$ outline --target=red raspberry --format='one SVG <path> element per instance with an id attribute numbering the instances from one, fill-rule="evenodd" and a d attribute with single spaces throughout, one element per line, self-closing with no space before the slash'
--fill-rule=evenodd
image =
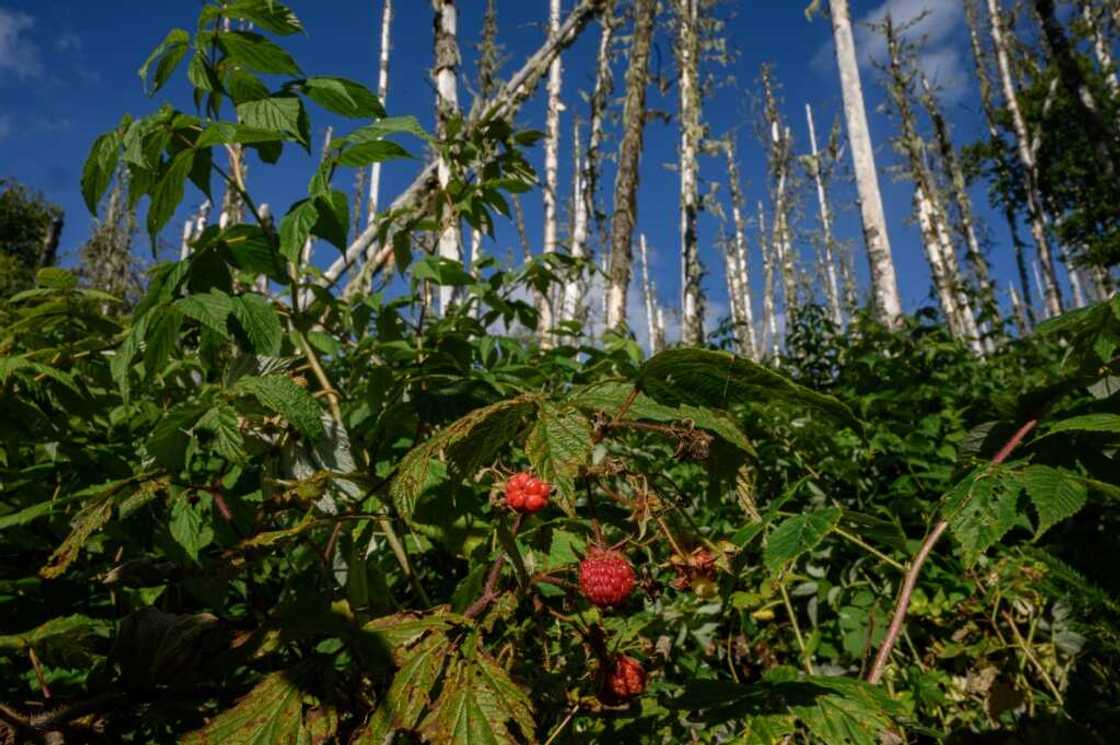
<path id="1" fill-rule="evenodd" d="M 535 513 L 548 505 L 551 491 L 551 485 L 536 478 L 528 472 L 520 472 L 511 477 L 506 484 L 506 501 L 510 508 L 518 512 L 527 513 Z"/>
<path id="2" fill-rule="evenodd" d="M 599 697 L 606 704 L 618 704 L 639 696 L 645 691 L 646 674 L 640 663 L 633 658 L 623 655 L 617 655 L 612 662 L 612 666 L 606 671 Z"/>
<path id="3" fill-rule="evenodd" d="M 624 555 L 618 552 L 597 547 L 592 547 L 580 565 L 579 580 L 581 590 L 584 596 L 595 605 L 602 607 L 609 607 L 618 605 L 624 601 L 634 588 L 635 582 L 634 570 Z"/>

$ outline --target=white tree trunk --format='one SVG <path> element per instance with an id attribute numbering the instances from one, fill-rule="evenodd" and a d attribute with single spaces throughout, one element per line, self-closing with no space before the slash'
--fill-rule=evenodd
<path id="1" fill-rule="evenodd" d="M 432 0 L 435 17 L 435 65 L 433 71 L 437 94 L 436 100 L 437 120 L 436 131 L 439 138 L 446 137 L 448 122 L 458 111 L 457 69 L 459 61 L 457 37 L 457 9 L 454 0 Z M 441 258 L 462 264 L 461 239 L 458 215 L 444 214 L 444 224 L 438 240 L 438 253 Z M 439 290 L 439 309 L 446 313 L 456 297 L 455 287 L 440 285 Z M 441 157 L 437 163 L 437 175 L 440 188 L 446 189 L 451 179 L 451 165 Z"/>
<path id="2" fill-rule="evenodd" d="M 698 345 L 704 342 L 704 311 L 700 287 L 701 275 L 697 229 L 699 206 L 698 179 L 698 153 L 701 136 L 700 121 L 698 0 L 678 0 L 678 39 L 680 143 L 679 160 L 681 195 L 680 212 L 680 227 L 682 278 L 682 340 L 684 344 Z"/>
<path id="3" fill-rule="evenodd" d="M 545 147 L 545 182 L 542 195 L 543 205 L 543 252 L 550 255 L 556 252 L 558 241 L 558 162 L 559 154 L 562 71 L 561 57 L 557 55 L 550 64 L 547 88 L 548 97 L 547 102 Z M 542 347 L 552 347 L 555 323 L 553 306 L 547 293 L 542 293 L 538 300 L 538 337 Z M 554 38 L 558 34 L 560 25 L 560 0 L 550 0 L 549 25 L 549 36 Z"/>
<path id="4" fill-rule="evenodd" d="M 1101 70 L 1113 95 L 1120 95 L 1120 84 L 1114 67 L 1110 42 L 1105 29 L 1109 22 L 1107 10 L 1099 16 L 1093 7 L 1093 3 L 1089 0 L 1082 0 L 1082 18 L 1088 27 L 1092 37 L 1094 52 Z M 1120 12 L 1120 5 L 1118 5 L 1118 12 Z"/>
<path id="5" fill-rule="evenodd" d="M 1074 308 L 1080 308 L 1086 306 L 1086 299 L 1084 290 L 1078 270 L 1073 265 L 1069 254 L 1064 244 L 1059 244 L 1059 250 L 1061 253 L 1061 258 L 1066 268 L 1067 275 L 1071 286 L 1073 296 Z"/>
<path id="6" fill-rule="evenodd" d="M 378 74 L 378 88 L 377 93 L 382 105 L 386 106 L 389 82 L 389 68 L 391 45 L 391 29 L 393 12 L 392 0 L 383 0 L 383 6 L 381 20 L 380 52 Z M 367 222 L 367 226 L 372 225 L 376 217 L 378 205 L 381 169 L 381 162 L 373 163 L 370 171 Z"/>
<path id="7" fill-rule="evenodd" d="M 840 74 L 845 115 L 859 197 L 864 237 L 867 248 L 871 278 L 872 292 L 880 317 L 889 326 L 898 326 L 902 313 L 896 276 L 890 246 L 866 115 L 851 24 L 848 0 L 829 0 L 838 65 Z"/>
<path id="8" fill-rule="evenodd" d="M 840 292 L 835 259 L 833 249 L 832 220 L 824 182 L 811 105 L 806 102 L 805 107 L 810 139 L 813 167 L 813 173 L 817 192 L 822 231 L 823 248 L 826 277 L 826 295 L 832 314 L 834 323 L 840 328 L 843 324 L 843 316 L 840 300 Z"/>
<path id="9" fill-rule="evenodd" d="M 584 182 L 585 173 L 580 152 L 580 135 L 578 118 L 573 123 L 573 144 L 574 148 L 573 159 L 573 206 L 574 210 L 571 246 L 571 256 L 575 259 L 585 259 L 587 255 L 588 223 L 587 198 L 587 188 Z M 561 321 L 576 321 L 581 319 L 583 315 L 580 305 L 585 292 L 584 269 L 579 269 L 566 279 L 563 289 L 563 298 L 561 310 Z"/>
<path id="10" fill-rule="evenodd" d="M 1053 258 L 1046 232 L 1044 213 L 1039 187 L 1039 175 L 1036 161 L 1030 147 L 1031 139 L 1019 105 L 1010 64 L 1009 43 L 1004 26 L 1004 20 L 998 0 L 987 0 L 992 38 L 1005 99 L 1005 104 L 1011 116 L 1016 136 L 1017 152 L 1026 176 L 1025 190 L 1027 196 L 1029 220 L 1038 255 L 1042 265 L 1042 290 L 1048 316 L 1060 314 L 1062 310 L 1062 301 Z"/>
<path id="11" fill-rule="evenodd" d="M 658 344 L 658 329 L 657 314 L 658 304 L 656 300 L 654 285 L 650 277 L 649 266 L 648 248 L 645 234 L 641 233 L 639 237 L 639 251 L 641 264 L 643 293 L 651 353 L 660 351 Z"/>
<path id="12" fill-rule="evenodd" d="M 1024 338 L 1030 331 L 1030 325 L 1027 313 L 1013 282 L 1009 282 L 1009 292 L 1010 300 L 1018 328 L 1019 336 Z"/>
<path id="13" fill-rule="evenodd" d="M 758 222 L 764 277 L 763 302 L 763 316 L 764 334 L 767 338 L 763 348 L 769 347 L 771 355 L 776 358 L 779 354 L 780 346 L 776 312 L 776 304 L 774 300 L 774 257 L 773 245 L 767 233 L 765 214 L 763 203 L 758 201 Z"/>
<path id="14" fill-rule="evenodd" d="M 1037 258 L 1031 261 L 1031 267 L 1036 287 L 1040 293 L 1044 293 L 1044 276 L 1040 269 L 1039 262 Z M 1055 315 L 1050 310 L 1049 306 L 1044 304 L 1040 313 L 1042 320 L 1047 320 Z"/>
<path id="15" fill-rule="evenodd" d="M 755 360 L 761 351 L 755 337 L 750 279 L 749 252 L 746 235 L 745 201 L 740 176 L 733 133 L 728 136 L 725 146 L 725 154 L 727 159 L 728 179 L 735 236 L 733 246 L 728 263 L 729 281 L 735 296 L 732 300 L 732 309 L 738 313 L 736 336 L 739 340 L 740 352 Z"/>

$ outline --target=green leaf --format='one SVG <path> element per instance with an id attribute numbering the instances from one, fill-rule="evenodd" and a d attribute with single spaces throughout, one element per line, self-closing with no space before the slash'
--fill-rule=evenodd
<path id="1" fill-rule="evenodd" d="M 516 722 L 521 732 L 531 736 L 535 729 L 532 706 L 527 696 L 509 677 L 503 668 L 482 651 L 477 651 L 471 659 L 464 659 L 451 664 L 438 699 L 431 705 L 431 710 L 419 727 L 419 731 L 425 739 L 438 745 L 456 745 L 468 743 L 509 743 L 517 741 L 507 724 Z"/>
<path id="2" fill-rule="evenodd" d="M 84 201 L 90 213 L 96 217 L 98 213 L 98 204 L 112 181 L 120 154 L 120 137 L 115 131 L 100 136 L 95 139 L 83 167 L 81 178 L 81 189 Z"/>
<path id="3" fill-rule="evenodd" d="M 161 174 L 152 191 L 146 221 L 148 233 L 154 238 L 173 216 L 184 196 L 185 183 L 192 170 L 194 155 L 194 151 L 189 148 L 178 153 Z"/>
<path id="4" fill-rule="evenodd" d="M 301 75 L 302 71 L 288 52 L 262 35 L 252 32 L 240 31 L 224 31 L 217 34 L 217 42 L 230 58 L 250 69 L 258 72 L 291 75 Z"/>
<path id="5" fill-rule="evenodd" d="M 226 5 L 222 11 L 225 16 L 235 19 L 250 21 L 265 30 L 280 35 L 289 35 L 303 31 L 302 24 L 296 15 L 287 7 L 276 0 L 237 0 Z"/>
<path id="6" fill-rule="evenodd" d="M 1055 524 L 1072 516 L 1083 508 L 1087 500 L 1088 491 L 1084 482 L 1076 475 L 1064 470 L 1044 465 L 1034 464 L 1025 468 L 1021 476 L 1023 485 L 1038 514 L 1038 524 L 1035 537 L 1039 537 Z"/>
<path id="7" fill-rule="evenodd" d="M 326 76 L 314 76 L 306 79 L 301 86 L 305 94 L 313 101 L 329 111 L 352 118 L 385 117 L 385 112 L 380 101 L 370 90 L 360 83 L 342 77 Z"/>
<path id="8" fill-rule="evenodd" d="M 764 563 L 769 571 L 774 572 L 787 563 L 815 547 L 835 528 L 843 514 L 843 509 L 833 507 L 806 513 L 788 518 L 778 525 L 768 537 L 764 554 Z"/>
<path id="9" fill-rule="evenodd" d="M 240 324 L 252 346 L 253 351 L 260 355 L 275 356 L 279 353 L 283 336 L 283 331 L 279 317 L 271 301 L 257 294 L 246 294 L 232 298 L 234 316 Z"/>
<path id="10" fill-rule="evenodd" d="M 322 410 L 315 398 L 306 390 L 298 385 L 289 377 L 282 375 L 269 375 L 261 377 L 244 377 L 236 383 L 237 388 L 256 397 L 261 404 L 285 418 L 303 434 L 313 440 L 323 436 Z"/>
<path id="11" fill-rule="evenodd" d="M 413 277 L 419 280 L 428 280 L 438 285 L 459 287 L 471 284 L 474 280 L 468 272 L 466 272 L 461 262 L 438 256 L 431 255 L 424 257 L 413 264 Z"/>
<path id="12" fill-rule="evenodd" d="M 402 147 L 392 141 L 383 140 L 358 143 L 346 148 L 338 155 L 338 163 L 343 166 L 356 167 L 366 166 L 373 163 L 382 162 L 398 159 L 409 159 L 414 157 Z"/>
<path id="13" fill-rule="evenodd" d="M 76 288 L 78 283 L 78 278 L 73 272 L 57 267 L 46 267 L 36 271 L 36 284 L 42 287 L 60 290 L 70 290 Z"/>
<path id="14" fill-rule="evenodd" d="M 349 200 L 346 194 L 339 190 L 330 190 L 330 198 L 319 197 L 315 199 L 315 206 L 318 218 L 311 230 L 312 234 L 325 239 L 341 251 L 345 251 L 348 245 L 347 238 L 349 227 Z"/>
<path id="15" fill-rule="evenodd" d="M 289 672 L 276 672 L 264 678 L 232 708 L 219 714 L 204 728 L 188 734 L 181 741 L 182 745 L 273 745 L 277 743 L 299 744 L 305 735 L 302 701 L 304 694 L 297 678 Z"/>
<path id="16" fill-rule="evenodd" d="M 152 95 L 160 90 L 170 77 L 183 58 L 189 50 L 190 34 L 182 29 L 177 28 L 171 30 L 164 39 L 148 57 L 138 72 L 144 84 L 145 89 L 148 95 Z M 152 80 L 151 88 L 148 90 L 148 78 L 149 70 L 153 62 L 156 62 L 156 70 Z"/>
<path id="17" fill-rule="evenodd" d="M 256 128 L 233 122 L 217 122 L 209 125 L 203 130 L 196 142 L 196 147 L 202 148 L 222 144 L 253 144 L 263 142 L 271 142 L 282 141 L 284 137 L 283 133 L 273 130 Z"/>
<path id="18" fill-rule="evenodd" d="M 0 650 L 7 650 L 21 654 L 26 654 L 28 649 L 34 647 L 41 653 L 44 644 L 49 644 L 53 641 L 61 640 L 73 643 L 79 638 L 106 634 L 114 626 L 110 622 L 78 614 L 68 616 L 53 618 L 36 627 L 24 632 L 0 636 Z"/>
<path id="19" fill-rule="evenodd" d="M 428 483 L 432 461 L 442 455 L 447 461 L 449 474 L 459 480 L 472 477 L 482 465 L 490 463 L 503 447 L 507 447 L 520 431 L 526 418 L 536 410 L 535 397 L 522 396 L 475 410 L 440 430 L 426 441 L 411 450 L 400 463 L 397 475 L 390 487 L 390 494 L 399 512 L 407 519 L 413 514 L 418 498 Z"/>
<path id="20" fill-rule="evenodd" d="M 169 531 L 175 542 L 181 546 L 192 561 L 198 562 L 199 552 L 213 542 L 215 536 L 210 520 L 209 508 L 211 497 L 207 494 L 199 493 L 197 501 L 193 502 L 184 496 L 174 501 L 170 514 Z"/>
<path id="21" fill-rule="evenodd" d="M 219 290 L 213 289 L 208 293 L 190 295 L 175 302 L 175 307 L 185 315 L 197 321 L 225 338 L 230 338 L 228 323 L 229 316 L 234 312 L 234 303 L 232 298 Z"/>
<path id="22" fill-rule="evenodd" d="M 379 141 L 388 135 L 397 134 L 411 134 L 423 140 L 430 142 L 432 139 L 414 116 L 401 116 L 399 117 L 385 117 L 372 124 L 366 125 L 336 140 L 334 145 L 338 146 Z"/>
<path id="23" fill-rule="evenodd" d="M 1018 509 L 1018 499 L 1023 486 L 1015 471 L 1004 466 L 982 465 L 963 479 L 945 496 L 941 509 L 941 513 L 963 549 L 963 559 L 966 566 L 971 566 L 983 552 L 1000 540 L 1011 528 L 1022 522 L 1022 517 Z"/>
<path id="24" fill-rule="evenodd" d="M 280 230 L 280 251 L 288 261 L 295 263 L 301 254 L 303 248 L 318 220 L 318 212 L 314 203 L 308 200 L 301 200 L 292 207 L 282 220 Z"/>
<path id="25" fill-rule="evenodd" d="M 222 231 L 218 239 L 225 244 L 231 255 L 232 262 L 241 270 L 255 274 L 263 274 L 270 278 L 279 282 L 284 282 L 288 279 L 285 265 L 277 251 L 274 237 L 258 226 L 243 223 L 231 225 Z"/>
<path id="26" fill-rule="evenodd" d="M 582 466 L 589 464 L 592 447 L 592 427 L 587 417 L 574 408 L 546 402 L 539 407 L 536 422 L 526 438 L 525 450 L 533 469 L 540 478 L 554 485 L 554 494 L 557 504 L 570 516 L 574 516 L 576 493 L 575 480 Z"/>
<path id="27" fill-rule="evenodd" d="M 1120 433 L 1120 414 L 1097 413 L 1072 417 L 1058 422 L 1049 427 L 1048 434 L 1073 431 L 1111 433 Z"/>
<path id="28" fill-rule="evenodd" d="M 306 145 L 308 141 L 304 119 L 305 115 L 302 103 L 297 96 L 276 95 L 257 100 L 246 101 L 237 105 L 236 109 L 238 117 L 243 124 L 254 129 L 277 133 Z"/>
<path id="29" fill-rule="evenodd" d="M 239 427 L 240 419 L 236 410 L 227 403 L 219 403 L 208 410 L 199 418 L 195 425 L 195 430 L 212 433 L 214 437 L 211 445 L 214 451 L 232 463 L 243 464 L 247 461 L 243 437 Z"/>
<path id="30" fill-rule="evenodd" d="M 759 364 L 726 352 L 693 348 L 680 348 L 661 352 L 646 361 L 638 371 L 636 386 L 656 402 L 672 406 L 686 404 L 724 409 L 736 403 L 782 401 L 804 405 L 847 423 L 855 423 L 852 412 L 837 399 L 808 389 Z"/>

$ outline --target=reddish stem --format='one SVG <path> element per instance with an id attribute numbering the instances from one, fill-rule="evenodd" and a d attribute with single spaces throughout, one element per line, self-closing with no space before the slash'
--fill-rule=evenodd
<path id="1" fill-rule="evenodd" d="M 487 576 L 482 593 L 471 606 L 467 608 L 463 615 L 467 618 L 473 618 L 481 614 L 498 596 L 495 588 L 505 561 L 505 553 L 503 552 L 498 555 Z M 516 537 L 522 521 L 523 515 L 518 513 L 511 527 L 511 535 Z"/>
<path id="2" fill-rule="evenodd" d="M 908 607 L 922 567 L 933 549 L 948 527 L 948 522 L 943 519 L 937 521 L 926 537 L 913 559 L 904 579 L 885 638 L 866 677 L 867 682 L 874 684 L 879 682 L 885 670 L 887 663 L 900 634 L 908 611 Z M 991 462 L 994 466 L 1003 463 L 1023 440 L 1038 424 L 1038 415 L 1027 420 L 1014 434 L 993 458 Z"/>

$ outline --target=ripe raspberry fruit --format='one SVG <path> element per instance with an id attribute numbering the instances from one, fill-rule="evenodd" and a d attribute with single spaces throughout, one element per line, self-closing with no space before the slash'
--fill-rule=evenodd
<path id="1" fill-rule="evenodd" d="M 606 671 L 599 697 L 606 704 L 618 704 L 641 695 L 645 691 L 646 674 L 640 663 L 633 658 L 623 655 L 617 655 L 614 659 L 610 668 Z"/>
<path id="2" fill-rule="evenodd" d="M 551 491 L 551 485 L 536 478 L 529 472 L 520 472 L 511 477 L 507 482 L 505 491 L 506 501 L 510 508 L 518 512 L 527 513 L 535 513 L 548 505 Z"/>
<path id="3" fill-rule="evenodd" d="M 598 547 L 591 547 L 587 556 L 580 564 L 579 581 L 582 594 L 592 603 L 601 607 L 617 606 L 624 601 L 634 588 L 635 582 L 635 572 L 626 557 L 619 552 Z"/>

